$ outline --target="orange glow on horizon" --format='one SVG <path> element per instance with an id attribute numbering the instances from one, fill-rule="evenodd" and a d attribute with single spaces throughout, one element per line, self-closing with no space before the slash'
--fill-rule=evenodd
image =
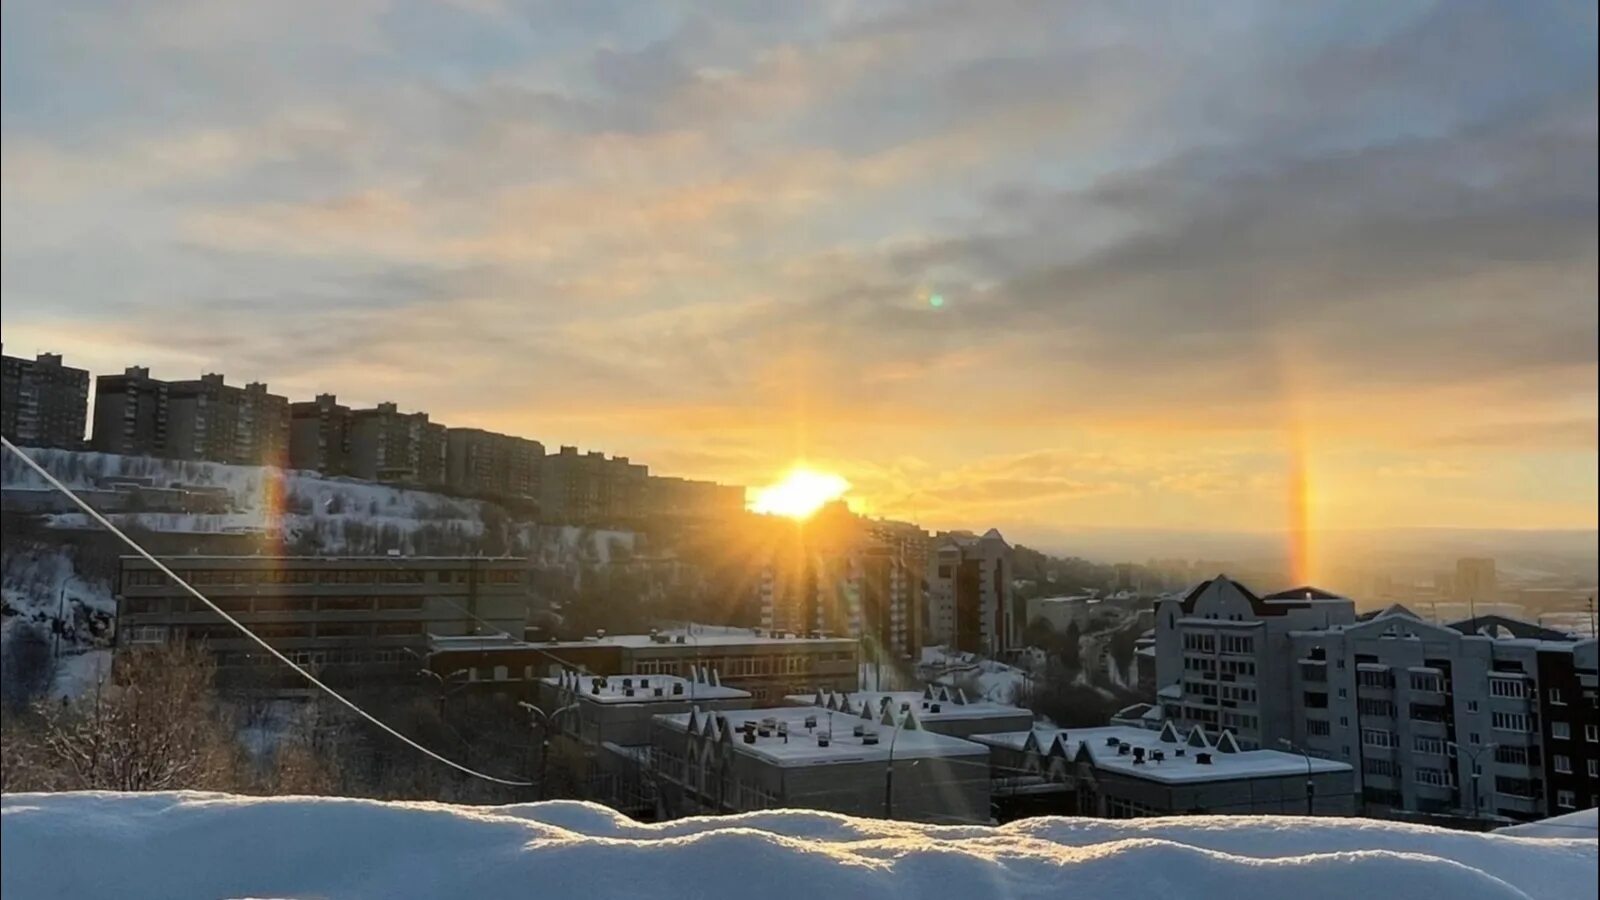
<path id="1" fill-rule="evenodd" d="M 1310 517 L 1311 489 L 1305 438 L 1302 427 L 1298 423 L 1291 427 L 1287 488 L 1289 511 L 1288 527 L 1290 574 L 1292 583 L 1298 585 L 1311 583 L 1313 572 L 1313 553 Z"/>

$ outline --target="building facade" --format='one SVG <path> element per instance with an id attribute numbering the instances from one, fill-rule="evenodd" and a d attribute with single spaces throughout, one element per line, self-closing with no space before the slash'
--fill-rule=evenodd
<path id="1" fill-rule="evenodd" d="M 91 441 L 91 448 L 98 452 L 138 456 L 165 456 L 167 452 L 167 437 L 169 410 L 169 387 L 167 382 L 151 378 L 147 366 L 128 367 L 121 375 L 101 375 L 96 380 L 96 396 Z"/>
<path id="2" fill-rule="evenodd" d="M 242 388 L 227 385 L 221 374 L 207 373 L 197 380 L 174 382 L 167 385 L 167 423 L 163 455 L 181 460 L 199 460 L 231 464 L 285 466 L 288 462 L 290 423 L 289 405 L 286 397 L 268 392 L 266 383 L 252 382 Z"/>
<path id="3" fill-rule="evenodd" d="M 314 401 L 290 403 L 291 426 L 289 455 L 291 468 L 314 471 L 331 477 L 351 474 L 351 435 L 352 413 L 350 407 L 339 404 L 335 394 L 318 394 Z"/>
<path id="4" fill-rule="evenodd" d="M 475 635 L 486 631 L 521 634 L 528 612 L 527 560 L 506 558 L 189 556 L 164 560 L 174 571 L 228 613 L 296 662 L 319 669 L 350 670 L 390 669 L 415 676 L 417 658 L 428 650 L 430 635 Z M 132 556 L 121 559 L 118 589 L 117 646 L 123 648 L 180 641 L 203 641 L 222 669 L 276 665 L 252 642 L 144 558 Z"/>
<path id="5" fill-rule="evenodd" d="M 380 403 L 375 408 L 352 411 L 350 418 L 350 475 L 366 480 L 435 488 L 444 484 L 446 475 L 447 433 L 443 425 L 432 423 L 425 412 L 399 413 L 396 403 Z"/>
<path id="6" fill-rule="evenodd" d="M 1021 645 L 1022 611 L 1016 609 L 1012 584 L 1012 549 L 997 530 L 991 529 L 979 537 L 963 531 L 938 534 L 929 556 L 927 573 L 928 641 L 966 652 L 997 656 Z"/>
<path id="7" fill-rule="evenodd" d="M 450 428 L 447 432 L 447 484 L 453 490 L 467 494 L 511 498 L 537 498 L 544 448 L 541 442 L 472 428 Z"/>
<path id="8" fill-rule="evenodd" d="M 77 449 L 83 447 L 87 416 L 89 376 L 86 370 L 63 365 L 60 354 L 42 353 L 32 360 L 0 355 L 0 433 L 20 446 Z"/>
<path id="9" fill-rule="evenodd" d="M 1293 691 L 1298 701 L 1290 717 L 1296 741 L 1314 755 L 1352 763 L 1367 812 L 1385 815 L 1430 814 L 1527 820 L 1589 806 L 1600 789 L 1596 769 L 1600 735 L 1595 735 L 1594 643 L 1521 623 L 1512 623 L 1525 637 L 1499 626 L 1479 628 L 1468 622 L 1449 627 L 1428 622 L 1403 607 L 1394 606 L 1356 624 L 1294 633 Z"/>
<path id="10" fill-rule="evenodd" d="M 1306 586 L 1261 597 L 1236 581 L 1220 575 L 1197 586 L 1183 596 L 1171 596 L 1157 602 L 1155 637 L 1157 699 L 1166 720 L 1187 731 L 1199 725 L 1212 733 L 1229 728 L 1245 749 L 1275 748 L 1279 741 L 1295 738 L 1292 715 L 1299 703 L 1291 684 L 1294 655 L 1291 637 L 1293 631 L 1354 623 L 1356 617 L 1352 600 Z"/>
<path id="11" fill-rule="evenodd" d="M 667 519 L 702 519 L 731 517 L 744 510 L 745 490 L 742 486 L 728 486 L 716 483 L 668 476 L 649 476 L 647 480 L 645 506 L 647 515 Z"/>
<path id="12" fill-rule="evenodd" d="M 543 457 L 540 484 L 541 517 L 548 521 L 569 524 L 612 524 L 633 521 L 646 513 L 648 499 L 648 468 L 641 464 L 634 464 L 626 457 L 607 458 L 599 451 L 579 452 L 576 447 L 562 445 L 557 453 Z"/>

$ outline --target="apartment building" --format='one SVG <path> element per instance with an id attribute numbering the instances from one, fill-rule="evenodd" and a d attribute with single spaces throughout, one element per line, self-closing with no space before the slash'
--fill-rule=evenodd
<path id="1" fill-rule="evenodd" d="M 1118 819 L 1170 815 L 1355 815 L 1359 808 L 1350 764 L 1270 749 L 1245 749 L 1226 730 L 1213 734 L 1198 726 L 1185 733 L 1168 721 L 1160 730 L 1115 726 L 1064 730 L 1042 726 L 1007 732 L 972 735 L 970 739 L 990 747 L 993 769 L 992 792 L 1005 820 L 1031 814 L 1066 814 Z"/>
<path id="2" fill-rule="evenodd" d="M 1494 559 L 1481 557 L 1458 558 L 1452 584 L 1455 598 L 1458 602 L 1472 604 L 1486 604 L 1500 600 L 1496 563 Z"/>
<path id="3" fill-rule="evenodd" d="M 0 355 L 0 433 L 20 446 L 76 449 L 83 447 L 87 413 L 89 376 L 86 370 L 63 365 L 60 354 L 40 353 L 32 360 Z"/>
<path id="4" fill-rule="evenodd" d="M 96 378 L 95 403 L 90 447 L 97 452 L 141 456 L 166 456 L 169 407 L 169 387 L 167 382 L 151 378 L 147 367 L 130 366 L 120 375 L 103 375 Z"/>
<path id="5" fill-rule="evenodd" d="M 797 807 L 855 815 L 944 824 L 988 823 L 990 816 L 989 752 L 983 745 L 923 729 L 914 713 L 886 713 L 869 718 L 819 707 L 778 707 L 726 712 L 692 712 L 654 717 L 649 762 L 657 782 L 660 814 L 665 818 Z"/>
<path id="6" fill-rule="evenodd" d="M 447 471 L 446 482 L 453 490 L 468 494 L 512 498 L 537 498 L 544 448 L 538 441 L 471 428 L 449 428 L 447 432 Z"/>
<path id="7" fill-rule="evenodd" d="M 648 515 L 673 520 L 722 518 L 736 515 L 745 508 L 745 488 L 741 486 L 727 486 L 712 482 L 667 476 L 649 476 L 646 483 L 645 507 Z"/>
<path id="8" fill-rule="evenodd" d="M 717 671 L 721 684 L 749 692 L 756 702 L 778 702 L 783 696 L 816 690 L 853 691 L 859 686 L 859 642 L 851 639 L 729 633 L 699 634 L 657 632 L 637 635 L 597 635 L 581 641 L 524 642 L 508 638 L 438 638 L 431 643 L 427 666 L 440 674 L 466 669 L 479 681 L 516 681 L 567 670 L 605 676 L 642 676 L 669 675 L 687 679 L 697 672 Z M 515 692 L 519 686 L 510 683 L 504 689 Z"/>
<path id="9" fill-rule="evenodd" d="M 352 412 L 349 407 L 338 403 L 336 395 L 325 393 L 316 396 L 315 401 L 290 403 L 291 424 L 289 456 L 291 468 L 314 471 L 331 477 L 351 474 L 351 450 Z"/>
<path id="10" fill-rule="evenodd" d="M 943 532 L 934 539 L 927 570 L 927 603 L 929 614 L 926 640 L 962 651 L 998 656 L 1020 645 L 1023 614 L 1015 605 L 1012 583 L 1012 550 L 998 531 L 992 528 L 979 537 L 968 532 Z"/>
<path id="11" fill-rule="evenodd" d="M 1218 575 L 1180 596 L 1165 597 L 1156 604 L 1155 651 L 1157 698 L 1165 719 L 1186 731 L 1198 726 L 1215 733 L 1228 728 L 1245 749 L 1274 748 L 1279 740 L 1295 738 L 1292 715 L 1299 702 L 1291 684 L 1294 657 L 1291 636 L 1294 631 L 1353 624 L 1357 618 L 1352 600 L 1312 587 L 1301 587 L 1262 597 L 1224 575 Z"/>
<path id="12" fill-rule="evenodd" d="M 395 403 L 385 402 L 373 408 L 351 411 L 349 422 L 349 467 L 351 476 L 373 481 L 424 487 L 436 487 L 444 484 L 446 476 L 447 432 L 445 426 L 430 422 L 426 412 L 400 413 Z"/>
<path id="13" fill-rule="evenodd" d="M 290 418 L 287 398 L 268 392 L 266 383 L 252 382 L 241 388 L 227 385 L 222 374 L 207 373 L 197 380 L 172 382 L 167 385 L 167 420 L 163 455 L 181 460 L 197 460 L 244 465 L 286 465 L 288 461 Z"/>
<path id="14" fill-rule="evenodd" d="M 1289 717 L 1297 744 L 1317 756 L 1351 763 L 1368 813 L 1394 815 L 1418 813 L 1528 820 L 1594 805 L 1600 786 L 1600 735 L 1595 732 L 1595 640 L 1577 641 L 1563 633 L 1497 617 L 1445 626 L 1428 622 L 1398 604 L 1358 623 L 1293 632 L 1292 690 L 1297 701 Z"/>
<path id="15" fill-rule="evenodd" d="M 521 633 L 528 613 L 527 560 L 508 558 L 438 557 L 356 557 L 182 556 L 166 558 L 166 564 L 220 607 L 293 660 L 312 667 L 351 670 L 389 669 L 415 675 L 417 658 L 428 649 L 430 635 L 475 635 L 486 631 Z M 223 669 L 272 664 L 257 646 L 141 556 L 122 557 L 118 585 L 117 644 L 121 648 L 183 640 L 205 642 Z"/>
<path id="16" fill-rule="evenodd" d="M 648 488 L 648 467 L 633 463 L 626 457 L 608 458 L 598 450 L 580 454 L 576 447 L 562 445 L 557 453 L 545 456 L 542 462 L 540 489 L 541 516 L 547 521 L 571 524 L 607 524 L 631 521 L 643 515 L 646 510 Z"/>

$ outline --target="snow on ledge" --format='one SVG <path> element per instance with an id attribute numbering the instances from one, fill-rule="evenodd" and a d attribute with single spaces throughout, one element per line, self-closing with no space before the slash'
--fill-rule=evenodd
<path id="1" fill-rule="evenodd" d="M 1244 817 L 1200 817 L 1120 821 L 1062 818 L 1033 819 L 999 828 L 925 826 L 803 811 L 778 811 L 642 825 L 597 806 L 568 802 L 492 807 L 295 797 L 257 798 L 215 794 L 7 794 L 0 803 L 1 892 L 7 897 L 347 897 L 402 898 L 531 896 L 593 900 L 647 896 L 782 900 L 822 896 L 905 898 L 1055 897 L 1316 898 L 1354 897 L 1561 898 L 1596 896 L 1596 841 L 1506 837 L 1355 819 Z"/>

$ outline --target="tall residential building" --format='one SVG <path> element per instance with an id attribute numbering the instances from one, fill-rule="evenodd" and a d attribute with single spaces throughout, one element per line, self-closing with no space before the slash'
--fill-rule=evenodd
<path id="1" fill-rule="evenodd" d="M 1462 558 L 1457 560 L 1453 586 L 1456 600 L 1472 604 L 1489 603 L 1498 600 L 1498 586 L 1495 560 L 1491 558 Z"/>
<path id="2" fill-rule="evenodd" d="M 63 366 L 60 354 L 41 353 L 33 361 L 7 356 L 0 357 L 0 433 L 20 446 L 79 449 L 83 444 L 86 421 L 89 378 L 87 370 Z"/>
<path id="3" fill-rule="evenodd" d="M 1445 626 L 1431 623 L 1398 604 L 1359 623 L 1298 631 L 1293 634 L 1292 711 L 1282 719 L 1293 726 L 1293 739 L 1311 755 L 1351 763 L 1368 813 L 1422 813 L 1531 819 L 1596 805 L 1600 790 L 1600 722 L 1596 716 L 1596 643 L 1498 616 Z"/>
<path id="4" fill-rule="evenodd" d="M 646 507 L 648 515 L 674 519 L 719 518 L 737 514 L 744 508 L 745 490 L 742 486 L 726 486 L 712 482 L 665 476 L 649 476 L 646 485 Z"/>
<path id="5" fill-rule="evenodd" d="M 289 404 L 284 396 L 269 393 L 265 383 L 253 382 L 242 388 L 226 385 L 222 374 L 208 373 L 197 380 L 173 382 L 168 385 L 168 423 L 165 455 L 178 459 L 207 461 L 245 465 L 286 465 L 288 457 L 290 423 Z"/>
<path id="6" fill-rule="evenodd" d="M 166 456 L 169 407 L 169 387 L 167 382 L 151 378 L 147 367 L 131 366 L 120 375 L 101 375 L 96 380 L 96 395 L 91 442 L 91 448 L 99 452 L 138 456 Z"/>
<path id="7" fill-rule="evenodd" d="M 648 488 L 648 468 L 641 464 L 634 464 L 626 457 L 607 458 L 599 451 L 579 452 L 575 446 L 561 446 L 558 452 L 544 457 L 540 474 L 541 517 L 549 521 L 576 524 L 608 524 L 635 519 L 645 514 Z"/>
<path id="8" fill-rule="evenodd" d="M 928 641 L 963 651 L 998 655 L 1020 645 L 1023 614 L 1016 608 L 1012 584 L 1012 549 L 997 530 L 991 529 L 979 537 L 967 532 L 941 533 L 934 541 L 927 568 Z"/>
<path id="9" fill-rule="evenodd" d="M 310 470 L 327 475 L 348 475 L 351 470 L 351 435 L 352 413 L 349 407 L 339 404 L 334 394 L 319 394 L 314 401 L 291 403 L 290 408 L 290 438 L 289 455 L 291 468 Z"/>
<path id="10" fill-rule="evenodd" d="M 423 486 L 437 486 L 444 484 L 446 471 L 447 435 L 445 426 L 430 422 L 427 413 L 400 413 L 395 403 L 387 402 L 370 409 L 351 412 L 350 441 L 350 471 L 354 477 L 375 481 Z"/>
<path id="11" fill-rule="evenodd" d="M 538 496 L 539 479 L 544 453 L 544 446 L 538 441 L 471 428 L 450 428 L 447 432 L 447 483 L 452 489 L 465 493 L 505 497 L 534 498 Z"/>
<path id="12" fill-rule="evenodd" d="M 1294 656 L 1291 636 L 1294 631 L 1352 624 L 1356 619 L 1353 601 L 1309 586 L 1260 597 L 1238 582 L 1220 575 L 1200 584 L 1181 597 L 1170 597 L 1157 602 L 1155 638 L 1157 699 L 1166 719 L 1186 730 L 1198 725 L 1213 733 L 1229 728 L 1245 748 L 1273 748 L 1280 740 L 1294 738 L 1293 717 L 1298 698 L 1290 685 Z"/>

